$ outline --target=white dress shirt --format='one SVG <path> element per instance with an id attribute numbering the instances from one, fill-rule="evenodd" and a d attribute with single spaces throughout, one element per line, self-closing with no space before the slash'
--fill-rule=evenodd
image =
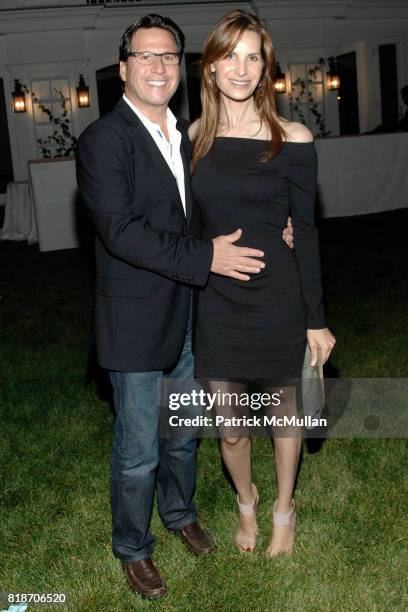
<path id="1" fill-rule="evenodd" d="M 181 144 L 181 134 L 176 128 L 176 118 L 169 108 L 167 108 L 167 126 L 169 141 L 165 136 L 161 130 L 159 125 L 151 121 L 124 95 L 122 96 L 125 101 L 135 113 L 146 128 L 150 134 L 164 158 L 173 174 L 176 180 L 185 215 L 186 213 L 184 173 L 185 171 L 183 164 L 180 148 Z"/>

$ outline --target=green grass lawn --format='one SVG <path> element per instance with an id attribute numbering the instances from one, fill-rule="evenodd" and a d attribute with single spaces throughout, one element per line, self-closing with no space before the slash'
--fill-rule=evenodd
<path id="1" fill-rule="evenodd" d="M 151 527 L 158 540 L 154 557 L 168 582 L 169 595 L 161 601 L 145 602 L 128 589 L 119 562 L 111 555 L 110 540 L 109 469 L 113 415 L 108 403 L 99 398 L 94 382 L 87 382 L 92 304 L 92 272 L 81 251 L 40 254 L 37 247 L 14 243 L 0 243 L 0 331 L 0 591 L 67 592 L 70 604 L 60 609 L 84 611 L 120 611 L 154 609 L 185 612 L 195 610 L 314 612 L 346 610 L 374 612 L 408 610 L 407 493 L 408 446 L 406 439 L 328 439 L 316 454 L 305 451 L 296 493 L 298 525 L 294 556 L 268 559 L 263 555 L 271 532 L 271 509 L 276 492 L 272 446 L 266 438 L 254 441 L 254 479 L 262 496 L 259 511 L 260 537 L 255 554 L 243 557 L 234 546 L 236 515 L 234 494 L 222 472 L 216 440 L 203 440 L 198 453 L 197 502 L 202 523 L 213 532 L 219 550 L 209 557 L 197 558 L 186 552 L 180 541 L 163 527 L 155 511 Z M 342 377 L 408 377 L 407 262 L 403 240 L 408 217 L 407 210 L 351 220 L 326 221 L 321 225 L 328 321 L 339 341 L 331 361 Z"/>

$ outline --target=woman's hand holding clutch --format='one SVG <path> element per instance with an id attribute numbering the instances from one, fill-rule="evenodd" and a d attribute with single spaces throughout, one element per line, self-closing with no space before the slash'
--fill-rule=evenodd
<path id="1" fill-rule="evenodd" d="M 315 329 L 307 329 L 307 339 L 310 349 L 312 358 L 311 359 L 311 367 L 318 365 L 319 349 L 323 366 L 326 363 L 336 343 L 336 340 L 334 336 L 328 328 L 313 330 Z"/>

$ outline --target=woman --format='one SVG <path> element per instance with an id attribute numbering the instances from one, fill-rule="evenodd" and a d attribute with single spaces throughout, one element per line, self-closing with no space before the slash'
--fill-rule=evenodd
<path id="1" fill-rule="evenodd" d="M 264 251 L 266 266 L 248 282 L 212 275 L 199 299 L 196 338 L 196 376 L 210 380 L 211 390 L 245 393 L 248 383 L 260 382 L 263 391 L 277 392 L 273 381 L 286 382 L 300 377 L 307 341 L 312 352 L 312 365 L 316 364 L 318 348 L 325 363 L 336 341 L 324 322 L 317 231 L 314 220 L 314 205 L 317 175 L 316 156 L 311 132 L 302 124 L 285 121 L 276 111 L 273 78 L 275 67 L 273 47 L 268 33 L 256 16 L 239 10 L 228 14 L 218 22 L 207 38 L 201 62 L 202 115 L 190 128 L 190 137 L 193 143 L 192 184 L 195 198 L 200 208 L 206 237 L 230 233 L 237 227 L 243 228 L 242 243 Z M 273 507 L 273 528 L 267 554 L 272 556 L 282 552 L 292 553 L 296 516 L 292 499 L 301 446 L 301 436 L 289 436 L 274 439 L 278 497 Z M 257 530 L 256 509 L 259 497 L 251 478 L 251 445 L 249 437 L 235 437 L 227 435 L 221 439 L 222 456 L 236 488 L 239 513 L 239 527 L 235 541 L 242 552 L 252 551 L 255 547 Z M 281 409 L 287 414 L 296 414 L 295 388 L 287 384 L 283 389 Z M 289 213 L 292 217 L 295 248 L 292 252 L 280 238 Z M 236 412 L 235 406 L 224 407 L 228 414 Z"/>

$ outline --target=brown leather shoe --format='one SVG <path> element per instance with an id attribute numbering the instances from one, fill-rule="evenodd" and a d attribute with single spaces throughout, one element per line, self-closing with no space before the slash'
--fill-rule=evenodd
<path id="1" fill-rule="evenodd" d="M 194 522 L 175 531 L 180 537 L 189 551 L 194 554 L 199 555 L 204 555 L 215 551 L 215 544 L 210 534 L 206 531 L 202 529 L 198 522 Z"/>
<path id="2" fill-rule="evenodd" d="M 143 598 L 150 599 L 157 599 L 163 597 L 167 592 L 167 588 L 165 583 L 156 566 L 150 558 L 146 558 L 135 562 L 122 564 L 124 570 L 126 574 L 129 585 L 132 590 L 140 594 Z"/>

